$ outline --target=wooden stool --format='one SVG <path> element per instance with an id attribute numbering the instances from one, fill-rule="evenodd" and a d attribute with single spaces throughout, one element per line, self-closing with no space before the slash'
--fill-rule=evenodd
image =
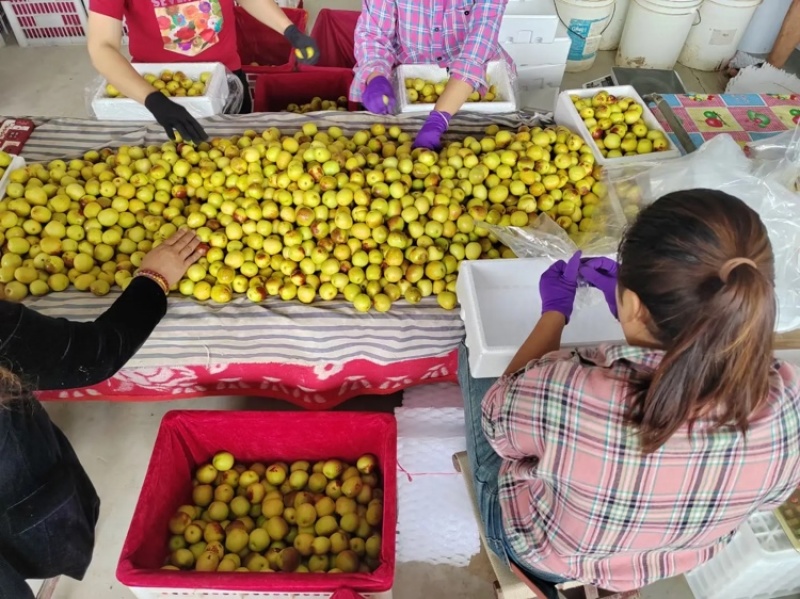
<path id="1" fill-rule="evenodd" d="M 44 580 L 36 596 L 36 599 L 51 599 L 55 590 L 55 589 L 60 577 L 57 577 Z"/>
<path id="2" fill-rule="evenodd" d="M 487 555 L 496 578 L 494 585 L 497 599 L 546 599 L 546 595 L 535 585 L 530 581 L 513 565 L 510 568 L 487 546 L 484 527 L 480 517 L 475 489 L 473 482 L 473 477 L 466 452 L 460 452 L 453 455 L 453 463 L 456 470 L 461 473 L 469 494 L 474 514 L 479 526 L 481 542 Z"/>

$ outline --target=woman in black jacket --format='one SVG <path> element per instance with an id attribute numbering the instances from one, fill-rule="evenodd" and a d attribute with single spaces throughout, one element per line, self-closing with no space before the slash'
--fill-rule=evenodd
<path id="1" fill-rule="evenodd" d="M 43 579 L 63 574 L 81 580 L 91 561 L 100 502 L 93 486 L 68 440 L 34 397 L 33 391 L 76 388 L 96 384 L 114 375 L 144 343 L 166 312 L 168 290 L 204 252 L 199 240 L 192 232 L 182 230 L 148 253 L 134 279 L 109 309 L 93 322 L 80 323 L 43 316 L 20 304 L 0 302 L 0 599 L 22 599 L 33 596 L 25 579 Z"/>

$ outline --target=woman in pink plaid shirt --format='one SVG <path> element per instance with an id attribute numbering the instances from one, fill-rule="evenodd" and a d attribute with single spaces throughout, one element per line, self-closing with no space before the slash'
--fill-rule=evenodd
<path id="1" fill-rule="evenodd" d="M 362 11 L 356 27 L 354 51 L 357 63 L 350 95 L 352 101 L 363 103 L 366 109 L 376 114 L 392 114 L 397 100 L 390 80 L 393 68 L 399 64 L 436 64 L 449 69 L 450 79 L 415 141 L 415 147 L 438 149 L 452 117 L 462 106 L 472 92 L 486 89 L 486 63 L 502 58 L 512 65 L 511 59 L 502 50 L 498 40 L 500 25 L 508 0 L 436 0 L 423 2 L 411 0 L 363 0 Z"/>
<path id="2" fill-rule="evenodd" d="M 717 554 L 752 513 L 780 505 L 800 483 L 800 379 L 796 368 L 773 357 L 773 334 L 776 317 L 773 255 L 767 232 L 757 213 L 737 199 L 719 191 L 693 190 L 666 195 L 642 212 L 619 246 L 620 264 L 605 258 L 582 259 L 578 253 L 567 264 L 559 260 L 541 278 L 542 317 L 500 380 L 474 379 L 469 376 L 466 349 L 461 350 L 459 375 L 466 406 L 469 454 L 486 534 L 492 549 L 553 593 L 552 583 L 575 580 L 622 592 L 689 571 Z M 579 279 L 601 289 L 629 344 L 559 352 L 562 330 L 569 321 Z"/>

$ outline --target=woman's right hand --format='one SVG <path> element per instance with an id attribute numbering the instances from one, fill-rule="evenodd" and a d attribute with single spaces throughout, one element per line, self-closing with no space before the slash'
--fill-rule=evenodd
<path id="1" fill-rule="evenodd" d="M 603 293 L 611 312 L 615 318 L 618 318 L 617 299 L 616 301 L 617 281 L 618 263 L 612 259 L 600 257 L 601 258 L 589 258 L 582 261 L 579 271 L 580 276 L 592 286 L 598 289 Z"/>
<path id="2" fill-rule="evenodd" d="M 200 240 L 190 229 L 181 229 L 145 255 L 139 270 L 154 272 L 162 276 L 171 288 L 179 282 L 189 267 L 207 252 L 207 247 L 201 244 Z"/>

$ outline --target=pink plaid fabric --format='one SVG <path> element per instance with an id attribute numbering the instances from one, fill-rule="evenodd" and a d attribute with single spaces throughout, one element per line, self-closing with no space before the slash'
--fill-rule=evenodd
<path id="1" fill-rule="evenodd" d="M 503 460 L 499 481 L 499 495 L 508 539 L 515 552 L 531 566 L 612 590 L 629 590 L 690 570 L 714 556 L 752 513 L 779 505 L 800 484 L 800 379 L 794 367 L 778 361 L 772 367 L 770 401 L 753 422 L 745 438 L 731 429 L 712 431 L 702 420 L 676 434 L 667 444 L 651 455 L 642 455 L 635 430 L 623 424 L 627 383 L 635 369 L 655 369 L 663 353 L 629 346 L 606 346 L 594 349 L 555 352 L 529 364 L 524 370 L 498 380 L 483 400 L 483 430 L 489 442 Z"/>
<path id="2" fill-rule="evenodd" d="M 398 64 L 438 64 L 443 67 L 449 67 L 451 75 L 468 83 L 476 89 L 483 89 L 486 85 L 485 65 L 489 61 L 504 58 L 511 65 L 512 61 L 502 50 L 498 40 L 500 24 L 508 0 L 363 0 L 363 7 L 355 31 L 355 55 L 357 63 L 350 97 L 351 101 L 359 101 L 367 79 L 373 72 L 390 78 L 394 66 Z"/>

